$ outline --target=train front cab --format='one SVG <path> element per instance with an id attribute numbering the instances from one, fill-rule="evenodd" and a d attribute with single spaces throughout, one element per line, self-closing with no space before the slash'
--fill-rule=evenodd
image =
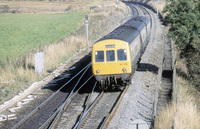
<path id="1" fill-rule="evenodd" d="M 100 41 L 98 42 L 93 45 L 92 58 L 92 64 L 93 74 L 101 86 L 101 88 L 106 89 L 110 86 L 114 87 L 118 86 L 118 84 L 126 82 L 132 70 L 131 67 L 131 60 L 129 44 L 126 42 L 121 40 L 113 39 L 108 39 L 110 40 L 106 40 Z"/>

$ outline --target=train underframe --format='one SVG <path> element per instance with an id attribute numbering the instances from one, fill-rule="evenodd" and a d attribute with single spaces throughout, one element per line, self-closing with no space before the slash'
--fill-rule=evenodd
<path id="1" fill-rule="evenodd" d="M 120 78 L 122 77 L 118 78 L 115 76 L 107 76 L 106 78 L 99 81 L 98 82 L 99 89 L 104 90 L 112 89 L 112 90 L 117 88 L 120 89 L 124 88 L 126 85 L 130 84 L 130 80 L 129 76 L 125 79 Z"/>

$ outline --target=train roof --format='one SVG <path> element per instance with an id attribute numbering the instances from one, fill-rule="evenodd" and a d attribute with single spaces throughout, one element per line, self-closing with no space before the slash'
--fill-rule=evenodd
<path id="1" fill-rule="evenodd" d="M 142 29 L 146 26 L 149 21 L 149 19 L 145 17 L 141 16 L 137 16 L 139 17 L 135 17 L 129 20 L 125 23 L 121 25 L 111 32 L 97 41 L 94 43 L 96 43 L 103 40 L 112 39 L 116 39 L 125 41 L 129 43 L 130 43 L 135 39 Z"/>

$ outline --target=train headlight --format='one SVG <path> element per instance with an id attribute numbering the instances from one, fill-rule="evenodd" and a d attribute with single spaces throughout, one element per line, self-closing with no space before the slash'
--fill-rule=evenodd
<path id="1" fill-rule="evenodd" d="M 122 71 L 124 72 L 128 69 L 125 68 L 123 68 Z"/>
<path id="2" fill-rule="evenodd" d="M 101 71 L 98 69 L 97 68 L 96 73 L 99 73 Z"/>

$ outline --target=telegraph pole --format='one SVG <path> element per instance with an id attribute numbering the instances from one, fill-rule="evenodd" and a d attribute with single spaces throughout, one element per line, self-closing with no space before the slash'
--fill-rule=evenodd
<path id="1" fill-rule="evenodd" d="M 157 16 L 158 14 L 158 0 L 156 0 L 157 8 Z"/>
<path id="2" fill-rule="evenodd" d="M 86 41 L 87 47 L 87 51 L 89 51 L 89 47 L 88 38 L 88 25 L 89 27 L 88 15 L 85 16 L 85 20 L 86 34 Z"/>
<path id="3" fill-rule="evenodd" d="M 119 0 L 117 0 L 116 5 L 116 10 L 118 10 L 118 6 Z"/>

